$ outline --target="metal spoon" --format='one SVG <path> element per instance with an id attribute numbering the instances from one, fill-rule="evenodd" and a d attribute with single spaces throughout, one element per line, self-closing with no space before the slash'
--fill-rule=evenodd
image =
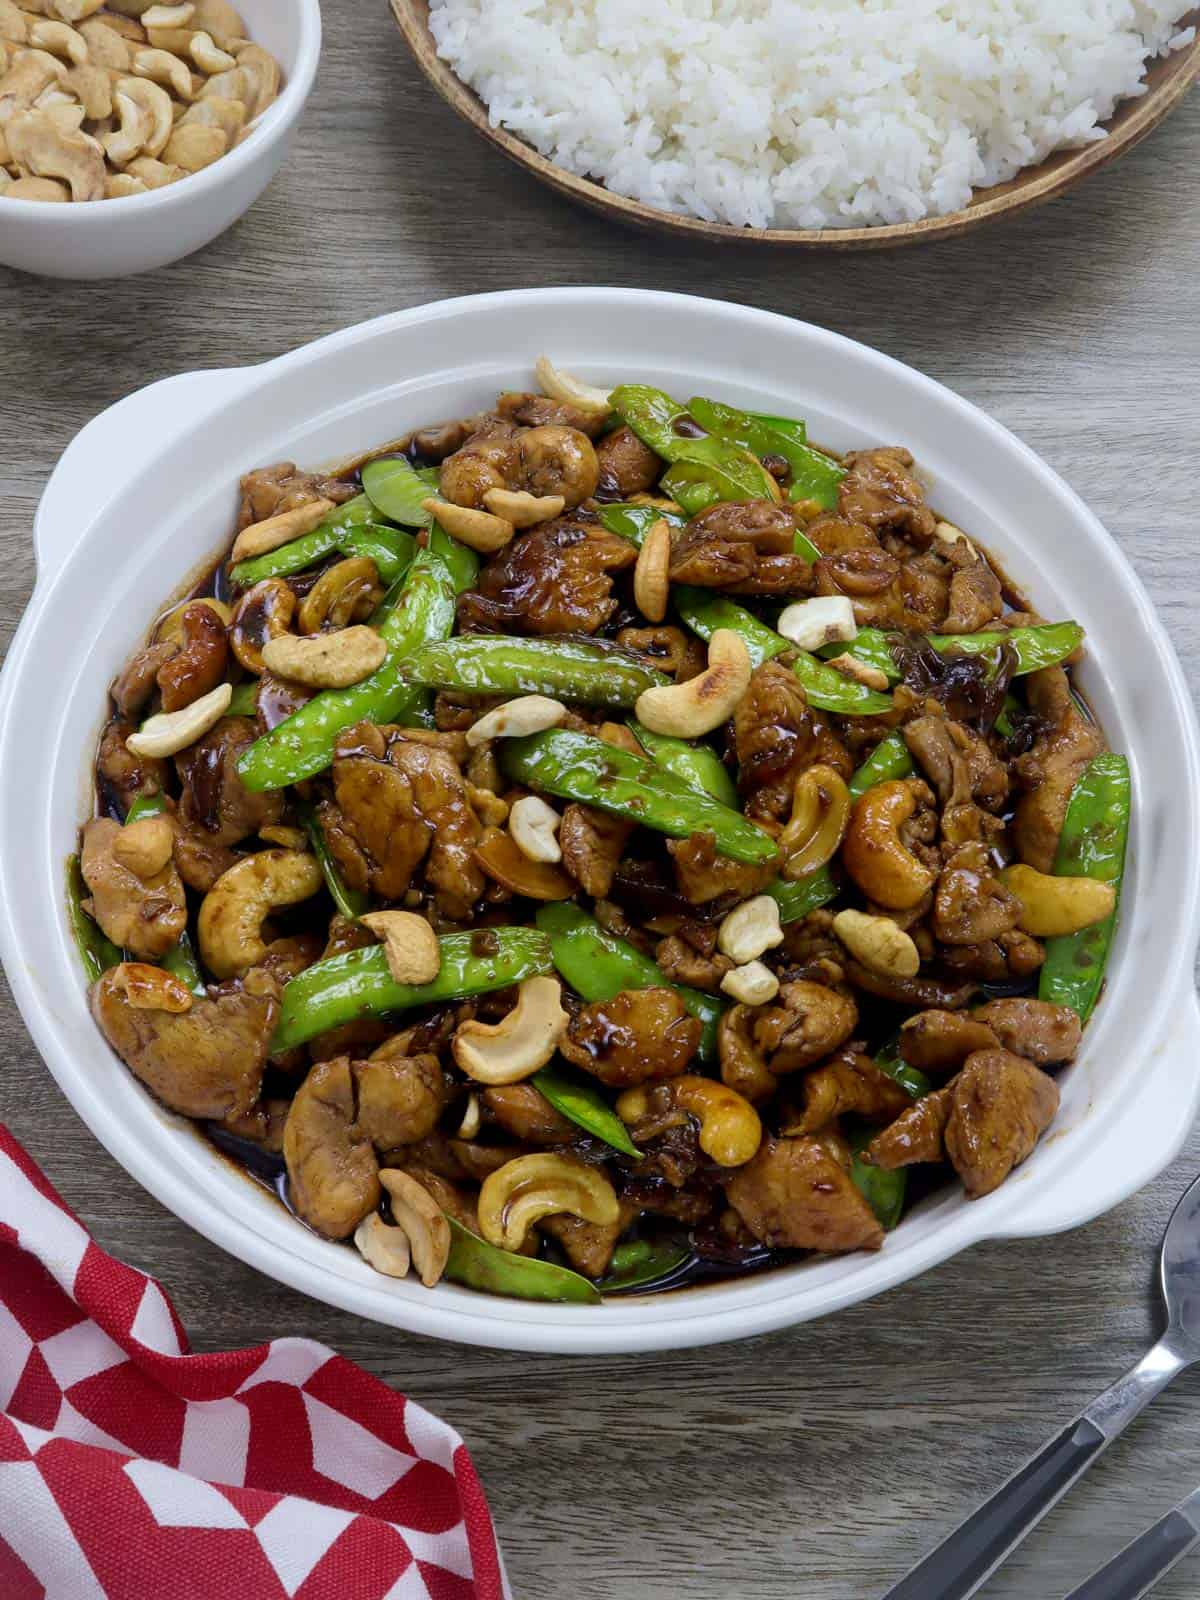
<path id="1" fill-rule="evenodd" d="M 1137 1600 L 1149 1593 L 1168 1572 L 1200 1543 L 1200 1489 L 1180 1503 L 1121 1551 L 1068 1596 L 1065 1600 Z"/>
<path id="2" fill-rule="evenodd" d="M 1183 1195 L 1166 1229 L 1160 1255 L 1161 1290 L 1168 1322 L 1163 1336 L 1128 1374 L 1113 1384 L 884 1596 L 881 1600 L 967 1600 L 1005 1560 L 1112 1441 L 1174 1377 L 1200 1359 L 1200 1182 L 1198 1178 Z"/>

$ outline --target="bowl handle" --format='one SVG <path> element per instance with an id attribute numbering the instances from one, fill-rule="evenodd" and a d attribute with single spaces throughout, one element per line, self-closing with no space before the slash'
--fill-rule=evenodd
<path id="1" fill-rule="evenodd" d="M 987 1235 L 995 1238 L 1041 1236 L 1081 1226 L 1133 1194 L 1157 1177 L 1179 1152 L 1191 1128 L 1200 1098 L 1200 1002 L 1190 984 L 1173 1016 L 1170 1032 L 1164 1040 L 1149 1045 L 1147 1066 L 1134 1101 L 1054 1187 L 1036 1195 Z M 1186 1105 L 1187 1109 L 1165 1119 L 1164 1106 Z"/>
<path id="2" fill-rule="evenodd" d="M 109 407 L 81 430 L 61 457 L 43 493 L 34 522 L 33 537 L 39 583 L 54 579 L 79 537 L 112 499 L 166 443 L 193 427 L 199 419 L 227 402 L 258 372 L 254 367 L 194 372 L 170 377 L 140 390 Z"/>

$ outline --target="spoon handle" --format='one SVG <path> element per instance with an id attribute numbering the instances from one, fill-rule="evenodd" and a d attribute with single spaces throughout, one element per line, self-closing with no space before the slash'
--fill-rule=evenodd
<path id="1" fill-rule="evenodd" d="M 1065 1600 L 1137 1600 L 1148 1593 L 1182 1559 L 1200 1543 L 1200 1490 L 1174 1508 L 1128 1545 L 1068 1596 Z"/>
<path id="2" fill-rule="evenodd" d="M 1103 1393 L 884 1596 L 882 1600 L 968 1600 L 1102 1452 L 1187 1363 L 1164 1341 L 1155 1346 L 1137 1366 Z"/>

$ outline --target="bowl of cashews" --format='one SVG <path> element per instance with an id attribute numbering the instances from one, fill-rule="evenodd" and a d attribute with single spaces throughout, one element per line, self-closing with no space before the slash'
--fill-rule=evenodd
<path id="1" fill-rule="evenodd" d="M 322 38 L 318 0 L 84 0 L 0 0 L 0 264 L 46 276 L 81 280 L 120 277 L 170 264 L 211 242 L 249 209 L 279 169 L 315 78 Z"/>

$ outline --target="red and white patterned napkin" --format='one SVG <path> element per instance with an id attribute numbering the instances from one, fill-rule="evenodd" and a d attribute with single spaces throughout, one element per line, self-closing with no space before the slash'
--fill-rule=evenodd
<path id="1" fill-rule="evenodd" d="M 301 1338 L 280 1338 L 253 1349 L 193 1356 L 171 1303 L 155 1281 L 101 1251 L 9 1132 L 0 1124 L 0 1595 L 5 1600 L 468 1600 L 508 1600 L 509 1593 L 486 1500 L 465 1446 L 452 1428 L 329 1349 Z"/>

